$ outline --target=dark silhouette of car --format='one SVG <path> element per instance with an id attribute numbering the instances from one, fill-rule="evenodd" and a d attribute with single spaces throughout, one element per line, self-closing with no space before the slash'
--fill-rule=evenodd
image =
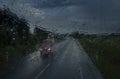
<path id="1" fill-rule="evenodd" d="M 53 55 L 54 48 L 53 50 L 54 43 L 52 39 L 46 39 L 42 41 L 42 45 L 40 47 L 40 52 L 41 56 L 44 56 Z"/>

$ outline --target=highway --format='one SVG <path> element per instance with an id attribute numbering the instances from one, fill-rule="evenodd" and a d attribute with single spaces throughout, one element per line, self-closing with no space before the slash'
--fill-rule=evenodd
<path id="1" fill-rule="evenodd" d="M 92 62 L 90 58 L 79 43 L 79 42 L 72 38 L 68 38 L 62 42 L 59 43 L 55 45 L 55 49 L 54 56 L 44 57 L 46 58 L 41 57 L 39 51 L 37 51 L 22 58 L 18 61 L 9 65 L 8 65 L 1 70 L 0 73 L 0 79 L 103 79 L 102 75 L 101 74 L 94 64 Z"/>

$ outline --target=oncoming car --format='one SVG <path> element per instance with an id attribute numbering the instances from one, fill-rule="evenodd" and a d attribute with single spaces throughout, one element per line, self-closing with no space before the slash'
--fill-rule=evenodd
<path id="1" fill-rule="evenodd" d="M 54 49 L 53 47 L 54 43 L 51 39 L 46 39 L 42 41 L 42 45 L 40 47 L 40 52 L 41 56 L 44 56 L 53 55 Z"/>

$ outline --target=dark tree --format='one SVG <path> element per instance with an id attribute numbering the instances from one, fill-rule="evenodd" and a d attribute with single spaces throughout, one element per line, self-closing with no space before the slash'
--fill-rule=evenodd
<path id="1" fill-rule="evenodd" d="M 48 35 L 48 32 L 37 27 L 34 29 L 34 33 L 36 38 L 38 42 L 41 42 L 41 40 L 46 39 Z"/>
<path id="2" fill-rule="evenodd" d="M 0 45 L 3 46 L 12 45 L 23 44 L 27 44 L 29 39 L 30 35 L 29 27 L 27 21 L 23 18 L 19 18 L 16 14 L 12 13 L 8 8 L 6 9 L 0 10 Z"/>

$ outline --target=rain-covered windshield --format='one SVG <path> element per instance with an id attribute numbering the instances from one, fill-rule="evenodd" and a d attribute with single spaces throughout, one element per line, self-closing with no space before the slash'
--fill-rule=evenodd
<path id="1" fill-rule="evenodd" d="M 0 79 L 120 79 L 120 0 L 0 0 Z M 47 57 L 43 58 L 47 53 Z"/>

